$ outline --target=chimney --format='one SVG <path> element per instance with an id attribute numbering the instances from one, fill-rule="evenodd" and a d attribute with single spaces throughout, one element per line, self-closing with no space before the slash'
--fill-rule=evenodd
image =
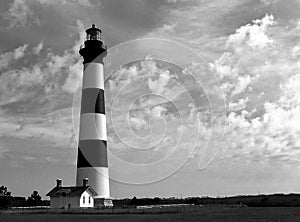
<path id="1" fill-rule="evenodd" d="M 88 186 L 88 178 L 84 178 L 83 181 L 83 185 L 84 187 Z"/>
<path id="2" fill-rule="evenodd" d="M 62 186 L 62 180 L 61 179 L 57 179 L 56 182 L 57 182 L 57 186 L 55 187 L 59 187 L 58 188 Z"/>

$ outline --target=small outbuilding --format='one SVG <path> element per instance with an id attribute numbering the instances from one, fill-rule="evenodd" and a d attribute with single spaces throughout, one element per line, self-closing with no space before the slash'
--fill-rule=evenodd
<path id="1" fill-rule="evenodd" d="M 62 180 L 60 179 L 57 180 L 57 185 L 48 193 L 45 195 L 50 197 L 50 207 L 53 208 L 93 208 L 94 206 L 94 198 L 97 194 L 88 184 L 88 179 L 86 178 L 82 180 L 84 181 L 82 186 L 69 186 L 63 187 L 62 184 Z"/>

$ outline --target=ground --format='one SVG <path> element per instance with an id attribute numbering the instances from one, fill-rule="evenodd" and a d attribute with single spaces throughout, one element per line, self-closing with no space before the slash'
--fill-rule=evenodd
<path id="1" fill-rule="evenodd" d="M 77 222 L 86 221 L 90 222 L 97 221 L 115 222 L 120 221 L 127 222 L 125 221 L 136 222 L 145 221 L 149 222 L 156 221 L 174 222 L 181 221 L 195 222 L 197 221 L 214 222 L 218 221 L 227 222 L 233 222 L 237 221 L 250 222 L 256 221 L 265 222 L 274 222 L 289 221 L 293 222 L 300 221 L 300 208 L 292 207 L 254 208 L 219 208 L 209 209 L 207 208 L 197 212 L 189 212 L 173 214 L 129 214 L 113 215 L 109 214 L 105 215 L 79 214 L 0 214 L 0 221 L 3 222 L 50 222 L 60 221 L 69 222 Z"/>

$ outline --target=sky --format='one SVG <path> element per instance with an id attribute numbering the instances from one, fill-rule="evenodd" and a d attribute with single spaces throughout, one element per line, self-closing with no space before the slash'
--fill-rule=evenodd
<path id="1" fill-rule="evenodd" d="M 56 178 L 61 178 L 64 185 L 74 185 L 76 172 L 78 117 L 77 113 L 80 102 L 80 87 L 83 65 L 78 50 L 84 39 L 84 31 L 94 23 L 102 30 L 109 54 L 105 64 L 105 85 L 111 195 L 115 198 L 134 197 L 228 196 L 233 195 L 267 193 L 300 193 L 300 42 L 300 0 L 294 0 L 252 0 L 89 0 L 5 0 L 0 3 L 0 185 L 5 185 L 15 195 L 29 196 L 36 189 L 43 197 L 54 186 Z"/>

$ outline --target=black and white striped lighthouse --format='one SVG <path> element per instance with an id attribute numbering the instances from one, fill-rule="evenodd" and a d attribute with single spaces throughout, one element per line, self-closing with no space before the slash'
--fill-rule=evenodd
<path id="1" fill-rule="evenodd" d="M 107 53 L 107 48 L 104 44 L 101 30 L 97 28 L 93 23 L 92 27 L 86 30 L 86 39 L 79 52 L 84 60 L 82 93 L 79 136 L 79 140 L 77 166 L 77 176 L 76 180 L 77 186 L 82 186 L 82 180 L 88 177 L 90 186 L 97 192 L 97 196 L 95 198 L 95 203 L 97 206 L 97 198 L 100 205 L 111 205 L 112 203 L 110 196 L 109 178 L 107 154 L 107 143 L 106 120 L 105 111 L 104 88 L 104 73 L 103 71 L 104 59 Z"/>

